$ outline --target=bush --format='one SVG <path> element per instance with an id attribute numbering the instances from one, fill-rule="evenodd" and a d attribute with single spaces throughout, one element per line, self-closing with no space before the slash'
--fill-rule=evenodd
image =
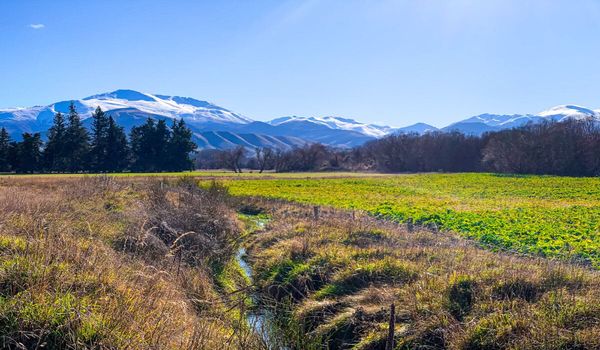
<path id="1" fill-rule="evenodd" d="M 476 286 L 476 282 L 467 276 L 458 276 L 450 286 L 447 292 L 448 304 L 448 308 L 450 312 L 457 320 L 461 320 L 470 312 L 474 302 L 474 295 Z"/>

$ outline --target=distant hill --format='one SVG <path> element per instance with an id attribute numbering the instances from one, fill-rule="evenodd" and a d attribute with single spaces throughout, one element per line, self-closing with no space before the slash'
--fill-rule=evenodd
<path id="1" fill-rule="evenodd" d="M 248 148 L 265 147 L 287 149 L 308 143 L 319 142 L 329 146 L 346 148 L 358 146 L 366 142 L 394 133 L 417 133 L 458 131 L 466 134 L 479 135 L 485 132 L 494 131 L 521 126 L 527 123 L 548 120 L 559 121 L 568 118 L 584 119 L 589 118 L 600 121 L 600 111 L 573 105 L 561 105 L 534 115 L 528 114 L 501 115 L 491 114 L 483 114 L 465 119 L 440 129 L 429 124 L 419 123 L 400 128 L 364 123 L 352 119 L 332 116 L 314 117 L 287 116 L 264 122 L 254 120 L 209 102 L 188 97 L 144 93 L 132 90 L 123 89 L 73 100 L 86 126 L 91 126 L 91 114 L 99 106 L 110 114 L 128 131 L 134 126 L 142 124 L 147 118 L 171 120 L 177 118 L 183 118 L 192 131 L 194 140 L 200 148 L 225 149 L 241 145 Z M 56 112 L 68 113 L 70 100 L 57 102 L 49 105 L 24 108 L 0 109 L 0 127 L 5 127 L 14 139 L 19 139 L 22 132 L 40 132 L 44 135 L 51 125 L 53 117 Z"/>

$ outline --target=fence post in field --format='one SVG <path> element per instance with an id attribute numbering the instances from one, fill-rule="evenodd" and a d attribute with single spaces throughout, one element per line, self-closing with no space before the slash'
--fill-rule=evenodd
<path id="1" fill-rule="evenodd" d="M 390 317 L 389 322 L 388 335 L 386 343 L 386 350 L 393 350 L 394 346 L 395 320 L 395 305 L 393 302 L 390 307 Z"/>
<path id="2" fill-rule="evenodd" d="M 182 252 L 180 248 L 177 253 L 177 274 L 175 275 L 179 276 L 181 266 L 182 258 Z"/>
<path id="3" fill-rule="evenodd" d="M 313 212 L 314 220 L 317 221 L 319 220 L 320 209 L 319 206 L 314 206 L 313 208 Z"/>

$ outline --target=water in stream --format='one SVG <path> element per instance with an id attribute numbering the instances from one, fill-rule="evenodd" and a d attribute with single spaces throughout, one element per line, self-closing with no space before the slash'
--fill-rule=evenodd
<path id="1" fill-rule="evenodd" d="M 263 308 L 260 308 L 260 302 L 256 294 L 253 292 L 251 296 L 255 306 L 256 304 L 258 307 L 248 312 L 246 318 L 249 325 L 261 338 L 269 350 L 282 349 L 287 349 L 275 345 L 272 323 L 269 320 L 273 318 L 269 311 Z M 238 251 L 236 255 L 236 260 L 250 281 L 253 282 L 253 273 L 252 269 L 245 259 L 246 255 L 246 249 L 242 247 Z M 268 219 L 258 217 L 252 220 L 256 226 L 253 231 L 263 229 L 266 224 Z"/>
<path id="2" fill-rule="evenodd" d="M 269 311 L 261 308 L 257 308 L 248 312 L 246 318 L 249 325 L 254 331 L 254 332 L 260 336 L 263 342 L 267 345 L 268 349 L 275 349 L 272 332 L 273 332 L 271 324 Z M 249 264 L 244 259 L 246 252 L 245 248 L 240 248 L 236 256 L 237 261 L 240 266 L 248 278 L 252 281 L 252 270 Z M 255 305 L 260 305 L 260 302 L 254 292 L 251 296 Z"/>

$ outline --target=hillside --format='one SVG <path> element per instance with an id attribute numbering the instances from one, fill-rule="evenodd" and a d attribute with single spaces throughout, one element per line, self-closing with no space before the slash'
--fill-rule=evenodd
<path id="1" fill-rule="evenodd" d="M 169 120 L 183 118 L 194 133 L 194 140 L 201 148 L 218 149 L 231 148 L 239 145 L 252 149 L 259 147 L 270 147 L 288 149 L 308 143 L 317 142 L 334 147 L 349 148 L 359 146 L 369 141 L 396 133 L 415 133 L 420 134 L 437 131 L 447 132 L 456 131 L 472 135 L 480 135 L 485 132 L 503 130 L 543 121 L 560 121 L 568 119 L 587 119 L 600 120 L 600 112 L 575 105 L 563 105 L 554 107 L 534 115 L 530 114 L 496 115 L 487 113 L 471 117 L 440 128 L 424 123 L 419 123 L 399 128 L 360 122 L 353 119 L 333 116 L 317 117 L 307 117 L 291 116 L 276 118 L 269 121 L 256 121 L 237 113 L 209 102 L 188 97 L 144 93 L 132 90 L 118 90 L 111 92 L 98 94 L 73 101 L 87 127 L 91 125 L 89 118 L 96 107 L 100 107 L 111 115 L 128 131 L 131 127 L 139 125 L 149 118 Z M 14 139 L 19 139 L 22 132 L 41 132 L 44 136 L 51 124 L 55 112 L 67 113 L 70 101 L 62 101 L 43 106 L 36 106 L 28 108 L 18 108 L 0 109 L 0 127 L 5 127 Z"/>

